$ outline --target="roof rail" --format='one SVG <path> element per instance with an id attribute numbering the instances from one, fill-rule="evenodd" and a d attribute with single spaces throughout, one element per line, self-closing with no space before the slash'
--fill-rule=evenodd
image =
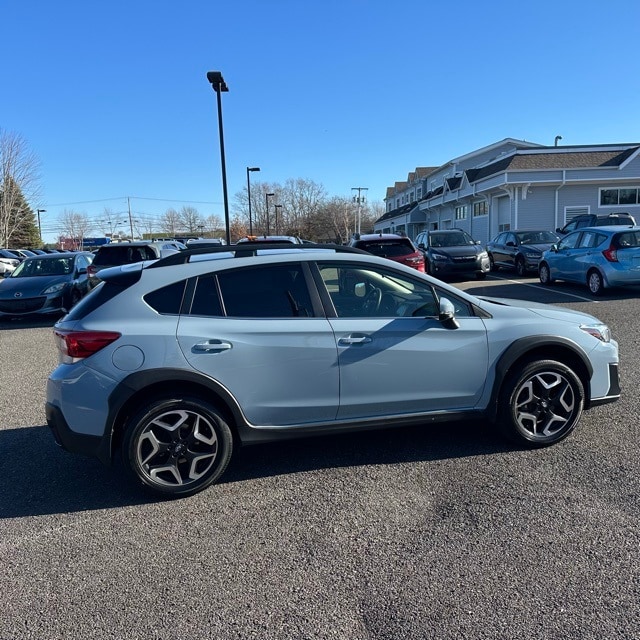
<path id="1" fill-rule="evenodd" d="M 234 245 L 227 245 L 181 250 L 152 263 L 146 268 L 154 268 L 189 263 L 192 256 L 222 253 L 232 253 L 236 258 L 256 256 L 259 251 L 270 250 L 308 251 L 321 250 L 332 250 L 338 253 L 352 253 L 370 255 L 366 251 L 348 246 L 331 243 L 314 243 L 296 244 L 284 242 L 257 241 L 259 242 L 244 242 Z"/>

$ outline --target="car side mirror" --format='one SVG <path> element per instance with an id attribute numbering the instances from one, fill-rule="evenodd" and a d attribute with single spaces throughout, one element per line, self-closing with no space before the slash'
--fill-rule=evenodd
<path id="1" fill-rule="evenodd" d="M 556 245 L 555 243 L 551 245 L 550 250 L 553 252 L 558 252 L 559 249 L 557 243 Z"/>
<path id="2" fill-rule="evenodd" d="M 439 320 L 445 328 L 452 329 L 456 329 L 460 326 L 455 316 L 455 308 L 452 302 L 446 298 L 441 298 L 439 302 Z"/>
<path id="3" fill-rule="evenodd" d="M 418 244 L 418 248 L 423 249 L 425 249 L 425 244 L 422 242 Z"/>
<path id="4" fill-rule="evenodd" d="M 87 268 L 85 267 L 80 267 L 79 269 L 78 267 L 77 274 L 79 275 L 86 274 L 87 272 Z"/>
<path id="5" fill-rule="evenodd" d="M 508 241 L 506 244 L 506 246 L 510 247 L 514 247 L 516 246 L 515 242 L 511 241 Z"/>

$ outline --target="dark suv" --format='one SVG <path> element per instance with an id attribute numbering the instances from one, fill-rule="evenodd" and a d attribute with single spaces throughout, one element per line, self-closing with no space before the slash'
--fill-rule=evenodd
<path id="1" fill-rule="evenodd" d="M 95 287 L 100 281 L 98 274 L 102 269 L 150 260 L 156 260 L 179 251 L 167 241 L 139 241 L 137 242 L 125 242 L 111 243 L 103 245 L 96 251 L 94 259 L 88 270 L 91 287 Z"/>
<path id="2" fill-rule="evenodd" d="M 557 233 L 564 235 L 574 230 L 586 227 L 597 226 L 635 225 L 635 219 L 628 213 L 621 212 L 603 215 L 587 214 L 577 216 L 573 218 L 563 227 L 556 230 Z"/>
<path id="3" fill-rule="evenodd" d="M 425 257 L 425 268 L 426 272 L 437 277 L 463 275 L 474 275 L 478 278 L 484 278 L 490 270 L 490 264 L 487 251 L 465 231 L 460 229 L 422 231 L 416 238 L 416 244 Z"/>

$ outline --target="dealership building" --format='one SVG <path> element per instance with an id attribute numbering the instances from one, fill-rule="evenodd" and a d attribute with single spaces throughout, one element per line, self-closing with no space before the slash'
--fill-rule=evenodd
<path id="1" fill-rule="evenodd" d="M 577 215 L 588 213 L 602 214 L 626 212 L 640 219 L 640 143 L 631 143 L 576 146 L 546 146 L 525 141 L 508 138 L 454 159 L 439 167 L 418 167 L 408 175 L 407 180 L 386 189 L 386 213 L 375 222 L 374 232 L 403 233 L 413 239 L 422 230 L 462 228 L 483 244 L 502 231 L 512 229 L 542 229 L 555 230 Z"/>

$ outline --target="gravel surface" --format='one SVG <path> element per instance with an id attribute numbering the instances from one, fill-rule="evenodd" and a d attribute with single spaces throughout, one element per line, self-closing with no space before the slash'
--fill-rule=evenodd
<path id="1" fill-rule="evenodd" d="M 467 285 L 478 293 L 535 298 L 590 312 L 609 323 L 621 345 L 624 399 L 586 412 L 571 438 L 543 451 L 513 449 L 483 423 L 455 424 L 354 434 L 252 447 L 238 451 L 221 483 L 193 497 L 169 502 L 150 499 L 123 476 L 121 471 L 57 449 L 44 422 L 44 381 L 57 362 L 50 324 L 4 322 L 0 328 L 0 358 L 3 374 L 0 396 L 0 602 L 0 639 L 274 639 L 563 639 L 640 638 L 640 577 L 638 515 L 640 508 L 638 401 L 640 349 L 637 290 L 596 303 L 563 296 L 565 290 L 587 297 L 583 289 L 542 289 L 493 280 Z"/>

